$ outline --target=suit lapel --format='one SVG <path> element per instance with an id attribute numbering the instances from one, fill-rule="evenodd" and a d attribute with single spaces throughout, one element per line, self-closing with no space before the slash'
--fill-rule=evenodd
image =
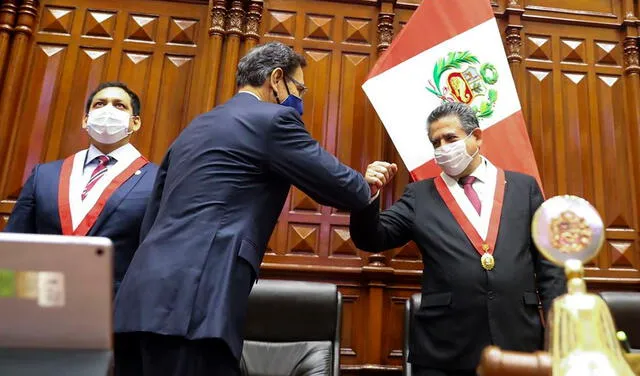
<path id="1" fill-rule="evenodd" d="M 53 176 L 46 175 L 48 176 L 43 180 L 48 183 L 44 186 L 50 187 L 52 192 L 51 197 L 54 198 L 47 206 L 50 207 L 55 207 L 55 215 L 51 216 L 53 223 L 59 234 L 62 234 L 62 225 L 60 219 L 60 207 L 58 202 L 59 188 L 59 182 L 61 177 L 62 163 L 56 165 Z M 57 184 L 50 184 L 51 181 L 55 181 Z M 41 176 L 38 180 L 42 180 Z M 55 180 L 50 178 L 55 177 Z"/>
<path id="2" fill-rule="evenodd" d="M 126 197 L 133 189 L 147 171 L 146 165 L 140 169 L 140 174 L 134 174 L 123 184 L 116 190 L 113 193 L 107 201 L 104 208 L 98 217 L 96 221 L 87 234 L 87 236 L 93 236 L 100 228 L 109 217 L 114 210 L 119 206 Z"/>

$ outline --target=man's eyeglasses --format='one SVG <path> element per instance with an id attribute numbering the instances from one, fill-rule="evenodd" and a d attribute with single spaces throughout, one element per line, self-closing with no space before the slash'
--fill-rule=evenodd
<path id="1" fill-rule="evenodd" d="M 288 75 L 288 79 L 292 82 L 293 82 L 297 89 L 300 95 L 301 96 L 305 94 L 308 89 L 305 85 L 299 82 L 292 77 Z"/>

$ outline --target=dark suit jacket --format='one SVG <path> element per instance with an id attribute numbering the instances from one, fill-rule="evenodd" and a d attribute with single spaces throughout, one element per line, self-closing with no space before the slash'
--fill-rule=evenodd
<path id="1" fill-rule="evenodd" d="M 86 236 L 98 236 L 110 238 L 114 245 L 114 287 L 116 291 L 121 282 L 139 244 L 139 231 L 158 167 L 152 163 L 148 163 L 140 169 L 141 173 L 137 175 L 133 175 L 116 190 L 112 194 L 98 218 Z M 58 202 L 58 190 L 63 160 L 53 162 L 37 165 L 26 182 L 18 199 L 4 231 L 9 232 L 62 235 Z"/>
<path id="2" fill-rule="evenodd" d="M 364 209 L 370 198 L 370 190 L 362 175 L 339 162 L 335 157 L 327 152 L 309 135 L 297 113 L 290 108 L 261 101 L 249 94 L 240 93 L 224 104 L 196 118 L 179 136 L 169 149 L 161 165 L 144 221 L 141 235 L 143 239 L 116 298 L 115 332 L 143 331 L 185 337 L 189 339 L 220 338 L 226 341 L 235 356 L 240 357 L 243 342 L 242 335 L 248 296 L 255 280 L 268 242 L 289 191 L 290 185 L 294 184 L 321 204 L 347 209 Z"/>
<path id="3" fill-rule="evenodd" d="M 486 345 L 495 344 L 503 349 L 529 352 L 542 348 L 543 332 L 538 311 L 537 289 L 546 313 L 553 299 L 566 291 L 563 270 L 546 261 L 536 250 L 531 237 L 531 222 L 533 214 L 544 200 L 533 177 L 513 172 L 505 172 L 506 186 L 499 230 L 494 253 L 496 267 L 487 272 L 480 265 L 480 257 L 436 190 L 433 178 L 409 184 L 400 200 L 389 209 L 379 214 L 379 203 L 374 202 L 364 210 L 352 213 L 350 227 L 351 235 L 356 246 L 367 251 L 376 252 L 400 246 L 413 239 L 421 251 L 424 266 L 421 307 L 416 314 L 417 327 L 411 332 L 409 361 L 429 368 L 470 370 L 477 366 L 481 352 Z"/>

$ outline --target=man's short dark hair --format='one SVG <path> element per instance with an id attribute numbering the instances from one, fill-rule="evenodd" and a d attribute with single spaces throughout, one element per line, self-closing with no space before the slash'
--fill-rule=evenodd
<path id="1" fill-rule="evenodd" d="M 442 104 L 432 111 L 428 117 L 427 122 L 427 128 L 429 139 L 430 137 L 430 128 L 431 124 L 443 118 L 450 116 L 457 116 L 461 124 L 463 129 L 468 136 L 474 129 L 479 128 L 479 122 L 475 112 L 470 106 L 459 102 L 447 102 Z"/>
<path id="2" fill-rule="evenodd" d="M 262 86 L 271 74 L 273 70 L 280 68 L 283 70 L 285 77 L 290 77 L 298 67 L 303 68 L 306 66 L 306 59 L 301 55 L 285 44 L 278 42 L 272 42 L 258 46 L 250 50 L 238 63 L 236 75 L 236 81 L 237 87 L 242 87 L 248 85 L 255 87 Z"/>
<path id="3" fill-rule="evenodd" d="M 89 96 L 86 102 L 85 113 L 89 113 L 91 106 L 92 101 L 97 93 L 104 89 L 114 87 L 119 88 L 125 91 L 130 97 L 133 116 L 140 116 L 140 100 L 137 94 L 133 91 L 125 84 L 121 82 L 117 81 L 112 81 L 110 82 L 104 82 L 99 85 Z"/>

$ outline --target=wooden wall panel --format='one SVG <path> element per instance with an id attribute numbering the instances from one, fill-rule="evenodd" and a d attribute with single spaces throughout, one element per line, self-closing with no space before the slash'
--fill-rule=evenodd
<path id="1" fill-rule="evenodd" d="M 636 164 L 631 152 L 634 145 L 628 136 L 631 132 L 627 106 L 638 106 L 628 102 L 626 80 L 624 75 L 623 41 L 625 36 L 622 30 L 608 29 L 577 25 L 551 25 L 528 20 L 523 23 L 524 37 L 525 93 L 524 108 L 547 197 L 562 194 L 574 194 L 585 198 L 595 206 L 603 218 L 606 228 L 607 243 L 599 257 L 590 264 L 587 275 L 599 278 L 613 276 L 638 279 L 639 229 L 637 187 L 629 183 Z"/>
<path id="2" fill-rule="evenodd" d="M 26 92 L 31 93 L 30 100 L 22 102 L 22 112 L 21 121 L 27 124 L 31 124 L 29 137 L 20 138 L 21 143 L 17 146 L 18 150 L 32 149 L 27 156 L 24 169 L 11 170 L 9 192 L 15 193 L 19 191 L 21 184 L 31 172 L 31 168 L 41 161 L 50 144 L 49 140 L 54 116 L 54 108 L 50 103 L 55 100 L 61 84 L 61 78 L 62 68 L 67 57 L 68 49 L 62 46 L 47 44 L 37 44 L 32 53 L 32 66 L 29 77 Z"/>
<path id="3" fill-rule="evenodd" d="M 377 11 L 375 7 L 349 4 L 331 4 L 331 13 L 323 2 L 311 1 L 294 2 L 283 0 L 265 2 L 263 20 L 261 26 L 262 42 L 280 41 L 291 46 L 306 57 L 308 65 L 305 69 L 305 82 L 311 89 L 305 97 L 305 110 L 303 118 L 308 130 L 326 149 L 335 154 L 344 162 L 361 171 L 380 155 L 381 133 L 366 126 L 374 120 L 375 116 L 360 87 L 375 61 L 376 53 Z M 320 205 L 294 187 L 279 221 L 265 258 L 265 262 L 298 263 L 310 265 L 353 266 L 362 266 L 362 258 L 356 250 L 348 234 L 348 215 Z"/>
<path id="4" fill-rule="evenodd" d="M 183 4 L 176 8 L 168 2 L 146 1 L 133 3 L 123 0 L 103 4 L 95 3 L 89 8 L 86 3 L 69 0 L 44 1 L 40 9 L 40 21 L 37 27 L 31 50 L 28 73 L 24 83 L 16 124 L 30 124 L 18 127 L 11 144 L 13 168 L 7 171 L 7 177 L 2 199 L 16 197 L 22 184 L 35 164 L 65 157 L 87 146 L 88 138 L 81 126 L 87 96 L 100 82 L 119 79 L 126 82 L 141 95 L 142 103 L 142 132 L 133 140 L 143 153 L 156 162 L 160 161 L 170 143 L 184 126 L 199 112 L 204 88 L 198 87 L 192 90 L 191 82 L 202 79 L 206 61 L 202 58 L 207 22 L 207 4 Z"/>

